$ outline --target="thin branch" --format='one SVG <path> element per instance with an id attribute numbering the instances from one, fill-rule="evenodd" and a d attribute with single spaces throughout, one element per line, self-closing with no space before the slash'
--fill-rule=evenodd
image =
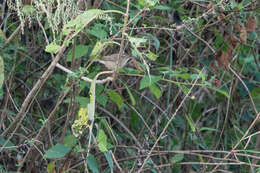
<path id="1" fill-rule="evenodd" d="M 27 111 L 28 111 L 31 104 L 35 98 L 40 89 L 46 81 L 53 71 L 56 65 L 60 59 L 66 48 L 66 46 L 67 45 L 63 44 L 60 49 L 54 60 L 52 62 L 47 69 L 38 80 L 34 86 L 25 99 L 22 105 L 20 110 L 15 119 L 9 126 L 1 135 L 3 136 L 7 136 L 12 132 L 7 141 L 9 141 L 12 137 L 13 135 L 18 129 L 26 115 Z M 65 39 L 64 44 L 66 41 L 69 37 L 69 34 Z M 7 143 L 6 141 L 6 143 L 5 146 Z M 1 149 L 0 152 L 2 151 Z"/>
<path id="2" fill-rule="evenodd" d="M 230 65 L 229 64 L 229 68 L 232 73 L 240 80 L 243 86 L 244 86 L 247 91 L 249 95 L 250 100 L 252 103 L 253 108 L 256 113 L 256 117 L 250 125 L 246 132 L 245 133 L 242 137 L 236 144 L 232 149 L 224 158 L 226 158 L 230 156 L 242 141 L 246 138 L 247 138 L 247 136 L 249 132 L 255 125 L 259 120 L 260 116 L 260 112 L 259 114 L 255 106 L 254 102 L 250 93 L 249 90 L 246 85 L 237 73 L 232 69 Z M 216 165 L 214 169 L 211 172 L 213 173 L 217 169 L 219 165 Z"/>
<path id="3" fill-rule="evenodd" d="M 57 67 L 63 71 L 69 74 L 75 74 L 74 72 L 68 69 L 61 65 L 62 64 L 57 63 L 56 66 Z M 100 80 L 96 80 L 96 84 L 103 84 L 105 83 L 113 80 L 113 77 L 107 77 L 104 79 Z M 83 81 L 90 82 L 90 84 L 93 80 L 87 77 L 82 76 L 82 77 L 79 78 L 83 80 L 85 80 Z M 112 71 L 111 73 L 113 73 Z"/>
<path id="4" fill-rule="evenodd" d="M 71 89 L 70 87 L 69 89 L 64 91 L 60 96 L 60 99 L 59 100 L 53 109 L 48 117 L 48 118 L 42 126 L 36 136 L 34 140 L 40 141 L 40 137 L 45 135 L 43 135 L 44 130 L 46 127 L 52 120 L 56 114 L 56 110 L 57 111 L 59 106 L 63 101 Z M 22 168 L 22 166 L 25 162 L 27 158 L 31 152 L 33 148 L 34 147 L 30 147 L 26 154 L 23 158 L 23 160 L 20 164 L 20 167 L 18 168 Z"/>
<path id="5" fill-rule="evenodd" d="M 118 123 L 119 123 L 119 124 L 132 138 L 136 143 L 141 150 L 143 148 L 141 144 L 137 139 L 133 133 L 117 118 L 111 113 L 107 110 L 104 108 L 100 106 L 98 106 L 98 110 L 99 109 L 107 114 L 112 118 Z"/>
<path id="6" fill-rule="evenodd" d="M 234 71 L 230 65 L 229 66 L 229 70 L 237 77 L 244 87 L 248 93 L 248 95 L 252 104 L 254 112 L 257 114 L 258 114 L 258 111 L 257 110 L 254 102 L 250 92 L 248 88 L 244 82 L 238 74 Z"/>
<path id="7" fill-rule="evenodd" d="M 5 45 L 1 48 L 4 49 L 15 39 L 15 37 L 20 33 L 22 26 L 21 28 L 21 24 L 20 24 L 11 35 L 6 41 Z"/>
<path id="8" fill-rule="evenodd" d="M 147 156 L 143 162 L 142 166 L 140 168 L 137 172 L 140 173 L 144 167 L 144 166 L 150 157 L 151 154 L 164 134 L 170 124 L 175 117 L 177 113 L 183 105 L 186 100 L 189 96 L 196 83 L 197 83 L 201 74 L 204 70 L 205 69 L 202 69 L 199 74 L 197 79 L 196 79 L 186 95 L 185 96 L 177 108 L 174 114 L 172 114 L 172 116 L 168 121 L 163 130 L 155 142 L 153 146 L 149 152 Z"/>
<path id="9" fill-rule="evenodd" d="M 114 71 L 114 75 L 113 75 L 114 77 L 116 72 L 117 72 L 119 65 L 120 61 L 122 60 L 122 56 L 124 52 L 123 53 L 124 49 L 124 41 L 126 30 L 128 20 L 129 14 L 130 0 L 127 0 L 127 7 L 126 11 L 124 15 L 124 24 L 122 30 L 122 39 L 120 45 L 120 49 L 117 60 L 116 66 L 116 70 Z"/>
<path id="10" fill-rule="evenodd" d="M 199 36 L 192 31 L 187 27 L 184 25 L 185 26 L 185 30 L 186 29 L 193 35 L 207 45 L 208 48 L 215 54 L 216 54 L 216 50 L 215 52 L 214 48 L 211 47 L 213 46 L 210 46 L 208 42 L 207 42 Z"/>

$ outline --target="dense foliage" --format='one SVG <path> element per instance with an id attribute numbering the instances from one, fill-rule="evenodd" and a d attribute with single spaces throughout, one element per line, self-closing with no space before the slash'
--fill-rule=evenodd
<path id="1" fill-rule="evenodd" d="M 113 0 L 74 0 L 70 1 L 52 0 L 6 0 L 1 3 L 0 58 L 0 134 L 0 172 L 47 172 L 51 173 L 80 172 L 245 172 L 260 172 L 260 123 L 260 73 L 259 56 L 260 50 L 259 25 L 260 3 L 253 0 L 235 0 L 231 1 L 215 0 Z"/>

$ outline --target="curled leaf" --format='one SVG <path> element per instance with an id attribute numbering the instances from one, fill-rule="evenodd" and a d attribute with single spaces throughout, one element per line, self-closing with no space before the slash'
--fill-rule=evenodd
<path id="1" fill-rule="evenodd" d="M 59 51 L 57 50 L 59 50 L 61 46 L 56 44 L 57 43 L 53 42 L 52 43 L 46 46 L 45 51 L 49 53 L 55 53 Z"/>
<path id="2" fill-rule="evenodd" d="M 247 23 L 245 24 L 246 30 L 246 31 L 250 32 L 254 32 L 256 28 L 256 21 L 254 17 L 250 16 L 248 19 Z"/>
<path id="3" fill-rule="evenodd" d="M 229 44 L 227 49 L 226 51 L 220 50 L 217 52 L 216 58 L 219 64 L 223 69 L 227 70 L 229 65 L 232 61 L 233 50 L 233 46 L 230 44 Z"/>
<path id="4" fill-rule="evenodd" d="M 246 44 L 247 40 L 247 32 L 245 27 L 243 26 L 240 31 L 240 39 L 243 44 Z"/>
<path id="5" fill-rule="evenodd" d="M 230 37 L 230 44 L 231 44 L 233 48 L 235 48 L 239 42 L 239 40 L 233 33 Z"/>
<path id="6" fill-rule="evenodd" d="M 236 22 L 234 25 L 234 27 L 235 31 L 240 32 L 241 28 L 241 27 L 240 23 Z"/>

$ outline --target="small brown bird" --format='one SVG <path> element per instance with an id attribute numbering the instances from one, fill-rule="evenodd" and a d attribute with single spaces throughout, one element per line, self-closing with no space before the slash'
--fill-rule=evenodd
<path id="1" fill-rule="evenodd" d="M 119 58 L 119 54 L 114 54 L 110 55 L 104 56 L 99 59 L 95 59 L 92 61 L 97 62 L 98 62 L 102 64 L 109 70 L 115 71 L 120 68 L 124 67 L 126 65 L 130 58 L 130 56 L 126 54 L 124 54 L 120 57 Z M 118 68 L 117 66 L 118 63 Z"/>

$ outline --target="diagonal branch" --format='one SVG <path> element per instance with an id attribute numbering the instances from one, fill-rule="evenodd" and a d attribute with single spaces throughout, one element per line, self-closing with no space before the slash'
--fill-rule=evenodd
<path id="1" fill-rule="evenodd" d="M 53 60 L 49 67 L 47 69 L 39 79 L 27 96 L 24 101 L 22 105 L 20 110 L 15 119 L 9 126 L 1 135 L 4 136 L 8 136 L 12 131 L 12 135 L 10 135 L 7 141 L 10 140 L 15 132 L 19 127 L 26 115 L 26 114 L 30 107 L 37 94 L 41 88 L 53 71 L 56 65 L 60 59 L 66 48 L 66 46 L 67 45 L 63 44 L 56 56 Z M 69 40 L 69 34 L 65 39 L 64 44 L 68 38 Z M 2 148 L 0 151 L 1 152 Z"/>
<path id="2" fill-rule="evenodd" d="M 183 99 L 179 105 L 174 113 L 168 121 L 164 128 L 157 139 L 149 152 L 142 165 L 138 171 L 138 173 L 139 173 L 143 170 L 146 163 L 150 157 L 155 148 L 162 137 L 170 124 L 175 117 L 180 108 L 181 108 L 186 100 L 189 96 L 196 83 L 197 83 L 201 75 L 201 74 L 204 70 L 203 68 L 199 74 L 199 77 L 196 79 L 191 87 L 188 92 Z"/>

